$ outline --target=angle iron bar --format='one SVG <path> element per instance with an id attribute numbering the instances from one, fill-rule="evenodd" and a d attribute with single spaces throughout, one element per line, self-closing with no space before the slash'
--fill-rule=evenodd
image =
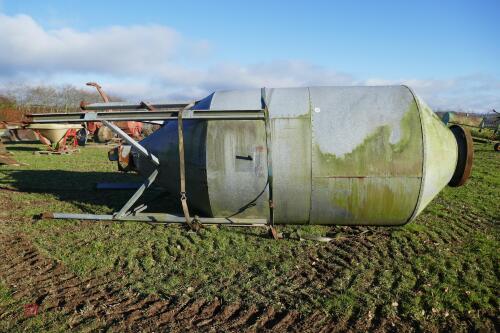
<path id="1" fill-rule="evenodd" d="M 147 149 L 145 148 L 122 130 L 114 124 L 109 122 L 105 120 L 102 120 L 103 124 L 109 128 L 128 143 L 138 150 L 139 153 L 148 158 L 157 166 L 159 166 L 159 159 L 154 155 L 147 151 Z"/>
<path id="2" fill-rule="evenodd" d="M 157 111 L 131 111 L 119 112 L 115 111 L 109 112 L 88 112 L 66 113 L 34 114 L 26 115 L 30 119 L 29 123 L 72 123 L 108 121 L 146 121 L 177 120 L 178 110 L 161 110 Z M 263 110 L 190 110 L 183 119 L 223 120 L 256 120 L 265 118 Z"/>
<path id="3" fill-rule="evenodd" d="M 81 108 L 84 110 L 94 111 L 107 110 L 113 109 L 114 110 L 137 110 L 141 109 L 146 111 L 148 106 L 155 109 L 177 109 L 185 107 L 191 103 L 186 103 L 182 102 L 176 103 L 147 103 L 143 102 L 139 103 L 134 103 L 112 102 L 107 103 L 94 103 L 85 105 Z"/>
<path id="4" fill-rule="evenodd" d="M 120 217 L 113 215 L 84 214 L 66 213 L 45 213 L 41 215 L 43 219 L 68 219 L 85 220 L 108 221 L 126 221 L 147 222 L 173 224 L 181 224 L 185 223 L 184 217 L 163 213 L 141 213 Z M 198 221 L 203 225 L 216 225 L 239 226 L 241 227 L 246 226 L 268 226 L 267 219 L 238 218 L 231 218 L 230 220 L 225 218 L 212 218 L 198 217 Z"/>
<path id="5" fill-rule="evenodd" d="M 132 214 L 130 214 L 128 215 L 140 213 L 147 209 L 148 207 L 147 205 L 143 204 L 142 204 L 132 210 L 134 211 L 130 213 Z"/>

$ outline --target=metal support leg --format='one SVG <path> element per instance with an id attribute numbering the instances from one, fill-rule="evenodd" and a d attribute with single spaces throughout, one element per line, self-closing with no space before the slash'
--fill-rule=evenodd
<path id="1" fill-rule="evenodd" d="M 115 214 L 116 219 L 117 218 L 121 218 L 127 215 L 128 215 L 129 210 L 137 201 L 142 195 L 145 190 L 154 182 L 158 174 L 158 169 L 155 169 L 151 174 L 137 190 L 134 194 L 128 201 L 121 209 L 120 211 Z"/>

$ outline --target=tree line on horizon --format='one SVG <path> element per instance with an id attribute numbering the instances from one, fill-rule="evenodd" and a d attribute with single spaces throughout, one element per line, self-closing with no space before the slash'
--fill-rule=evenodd
<path id="1" fill-rule="evenodd" d="M 69 111 L 78 109 L 81 101 L 91 103 L 102 102 L 102 99 L 95 89 L 90 87 L 87 89 L 78 88 L 72 85 L 55 86 L 49 85 L 39 85 L 35 86 L 23 85 L 14 85 L 0 91 L 0 108 L 5 109 L 19 109 L 32 108 L 65 110 Z M 121 101 L 124 100 L 117 96 L 109 96 L 111 101 Z"/>

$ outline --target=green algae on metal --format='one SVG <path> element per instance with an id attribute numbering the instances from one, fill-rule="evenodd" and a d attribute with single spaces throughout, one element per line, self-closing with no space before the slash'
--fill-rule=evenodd
<path id="1" fill-rule="evenodd" d="M 208 121 L 208 126 L 206 142 L 207 182 L 210 204 L 213 216 L 231 216 L 238 213 L 238 217 L 253 218 L 269 216 L 267 177 L 267 156 L 265 127 L 263 122 L 248 120 L 239 121 L 233 120 L 223 120 L 221 121 Z M 250 160 L 240 160 L 237 156 L 251 156 Z M 243 208 L 254 200 L 253 205 Z M 235 195 L 235 193 L 242 194 L 242 197 Z"/>
<path id="2" fill-rule="evenodd" d="M 314 178 L 314 187 L 319 189 L 312 194 L 316 201 L 312 206 L 323 207 L 322 209 L 314 209 L 311 218 L 311 224 L 376 225 L 400 225 L 406 223 L 412 214 L 417 200 L 421 181 L 419 177 L 393 177 L 389 178 L 375 177 L 368 178 Z"/>
<path id="3" fill-rule="evenodd" d="M 380 126 L 359 145 L 351 152 L 346 154 L 342 157 L 338 157 L 333 154 L 321 152 L 318 145 L 313 146 L 314 154 L 314 158 L 317 158 L 318 166 L 318 170 L 313 170 L 313 176 L 340 177 L 389 176 L 422 176 L 422 135 L 418 110 L 415 102 L 412 102 L 409 108 L 405 113 L 400 121 L 401 137 L 397 143 L 393 144 L 389 140 L 393 129 L 388 125 Z"/>
<path id="4" fill-rule="evenodd" d="M 419 114 L 416 102 L 412 102 L 400 121 L 400 138 L 398 142 L 391 144 L 390 139 L 393 129 L 388 124 L 379 127 L 351 152 L 341 157 L 321 152 L 317 145 L 313 148 L 318 162 L 318 170 L 314 172 L 313 199 L 314 205 L 311 215 L 311 223 L 325 224 L 332 223 L 339 224 L 400 225 L 408 221 L 414 211 L 421 185 L 422 167 L 423 160 L 422 151 L 422 133 Z M 326 200 L 330 202 L 320 202 Z"/>
<path id="5" fill-rule="evenodd" d="M 423 191 L 421 200 L 417 209 L 417 214 L 421 212 L 434 197 L 447 185 L 453 174 L 456 166 L 457 158 L 457 145 L 455 137 L 437 115 L 423 102 L 419 100 L 421 111 L 422 125 L 424 133 L 424 143 L 425 173 L 423 176 Z"/>

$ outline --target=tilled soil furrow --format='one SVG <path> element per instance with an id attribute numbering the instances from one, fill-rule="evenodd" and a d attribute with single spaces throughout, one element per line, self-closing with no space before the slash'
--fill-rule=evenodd
<path id="1" fill-rule="evenodd" d="M 294 311 L 283 311 L 276 314 L 273 319 L 268 321 L 265 325 L 265 328 L 276 332 L 294 330 L 295 323 L 301 318 L 298 313 Z"/>
<path id="2" fill-rule="evenodd" d="M 26 257 L 14 254 L 10 255 L 7 253 L 4 254 L 5 260 L 7 262 L 11 264 L 5 266 L 5 270 L 9 270 L 13 268 L 15 268 L 20 265 L 24 265 L 27 260 L 30 260 L 36 257 L 37 255 L 36 253 L 32 253 Z"/>
<path id="3" fill-rule="evenodd" d="M 241 304 L 237 303 L 233 303 L 223 307 L 215 316 L 215 321 L 221 323 L 221 322 L 225 322 L 237 317 L 238 314 L 241 310 Z"/>
<path id="4" fill-rule="evenodd" d="M 142 298 L 131 307 L 126 308 L 125 311 L 110 312 L 108 307 L 103 308 L 102 316 L 105 317 L 110 327 L 113 327 L 120 331 L 127 329 L 131 329 L 131 327 L 139 327 L 140 322 L 144 322 L 145 320 L 146 309 L 152 304 L 157 301 L 156 296 L 149 296 Z"/>
<path id="5" fill-rule="evenodd" d="M 464 229 L 466 233 L 469 233 L 478 227 L 478 225 L 481 225 L 481 222 L 479 221 L 477 216 L 472 214 L 463 214 L 459 223 L 458 224 Z"/>
<path id="6" fill-rule="evenodd" d="M 26 262 L 22 259 L 17 262 L 11 262 L 11 265 L 5 265 L 7 266 L 2 268 L 4 273 L 3 274 L 8 276 L 13 275 L 19 274 L 20 270 L 20 267 L 22 267 L 26 266 Z M 8 261 L 8 259 L 4 260 L 7 261 Z"/>
<path id="7" fill-rule="evenodd" d="M 167 301 L 161 300 L 156 300 L 146 309 L 145 310 L 145 315 L 147 318 L 156 316 L 161 311 L 166 309 L 171 303 Z"/>
<path id="8" fill-rule="evenodd" d="M 160 327 L 168 325 L 177 314 L 181 312 L 193 302 L 192 300 L 188 300 L 183 302 L 179 304 L 174 305 L 171 307 L 167 308 L 167 310 L 161 313 L 157 316 L 157 325 Z"/>
<path id="9" fill-rule="evenodd" d="M 37 284 L 41 287 L 51 286 L 55 284 L 58 285 L 66 283 L 69 279 L 74 278 L 74 276 L 70 275 L 68 275 L 68 272 L 64 271 L 61 266 L 56 266 L 53 271 L 49 274 L 45 274 L 41 275 L 39 281 L 38 279 Z"/>
<path id="10" fill-rule="evenodd" d="M 144 305 L 143 309 L 141 309 L 142 315 L 141 317 L 137 318 L 132 322 L 128 323 L 132 331 L 142 331 L 146 327 L 157 327 L 159 324 L 157 319 L 160 314 L 167 311 L 171 308 L 172 303 L 167 301 L 156 298 L 149 303 Z"/>
<path id="11" fill-rule="evenodd" d="M 453 232 L 458 236 L 461 238 L 462 238 L 470 234 L 473 229 L 469 227 L 463 223 L 465 221 L 458 221 L 456 222 L 451 224 L 453 229 Z"/>
<path id="12" fill-rule="evenodd" d="M 254 320 L 255 320 L 253 324 L 250 325 L 252 329 L 263 328 L 264 328 L 266 323 L 274 318 L 276 311 L 274 308 L 270 307 L 266 309 L 265 309 L 262 313 L 256 316 Z"/>
<path id="13" fill-rule="evenodd" d="M 317 332 L 329 322 L 332 320 L 322 312 L 320 311 L 314 311 L 309 317 L 305 318 L 304 319 L 298 326 L 297 324 L 296 331 L 299 332 Z"/>
<path id="14" fill-rule="evenodd" d="M 124 315 L 127 316 L 130 312 L 139 310 L 145 313 L 150 309 L 151 305 L 157 303 L 159 299 L 157 297 L 150 295 L 149 295 L 144 298 L 138 303 L 137 302 L 136 306 L 130 308 Z"/>
<path id="15" fill-rule="evenodd" d="M 457 233 L 458 228 L 456 227 L 456 223 L 450 223 L 445 230 L 444 228 L 440 229 L 442 228 L 439 229 L 442 230 L 443 234 L 445 234 L 448 239 L 448 243 L 451 244 L 456 244 L 460 242 L 462 242 L 461 236 L 460 236 L 458 231 Z"/>
<path id="16" fill-rule="evenodd" d="M 201 312 L 203 306 L 206 302 L 205 300 L 201 299 L 193 302 L 190 306 L 186 307 L 176 315 L 176 320 L 183 320 L 188 319 L 186 320 L 191 320 L 197 315 Z"/>
<path id="17" fill-rule="evenodd" d="M 456 239 L 450 232 L 450 231 L 445 229 L 438 226 L 435 226 L 433 229 L 439 237 L 443 242 L 443 243 L 448 244 L 453 243 L 454 238 Z"/>
<path id="18" fill-rule="evenodd" d="M 118 317 L 122 317 L 128 312 L 135 306 L 141 302 L 141 300 L 139 300 L 134 297 L 130 297 L 130 295 L 122 298 L 121 301 L 117 302 L 114 300 L 111 301 L 112 304 L 114 304 L 111 309 L 106 312 L 109 317 L 112 318 Z"/>
<path id="19" fill-rule="evenodd" d="M 407 255 L 417 256 L 420 254 L 421 250 L 420 250 L 418 245 L 417 244 L 410 236 L 406 235 L 404 235 L 405 242 L 403 243 L 406 245 Z"/>
<path id="20" fill-rule="evenodd" d="M 372 318 L 370 321 L 369 325 L 367 325 L 367 331 L 378 331 L 382 328 L 383 322 L 381 321 L 383 309 L 381 305 L 379 305 L 373 310 L 372 311 Z"/>
<path id="21" fill-rule="evenodd" d="M 257 306 L 253 305 L 250 306 L 250 307 L 239 313 L 238 317 L 231 323 L 230 327 L 234 329 L 241 328 L 246 326 L 250 326 L 254 324 L 261 313 L 261 311 Z"/>

